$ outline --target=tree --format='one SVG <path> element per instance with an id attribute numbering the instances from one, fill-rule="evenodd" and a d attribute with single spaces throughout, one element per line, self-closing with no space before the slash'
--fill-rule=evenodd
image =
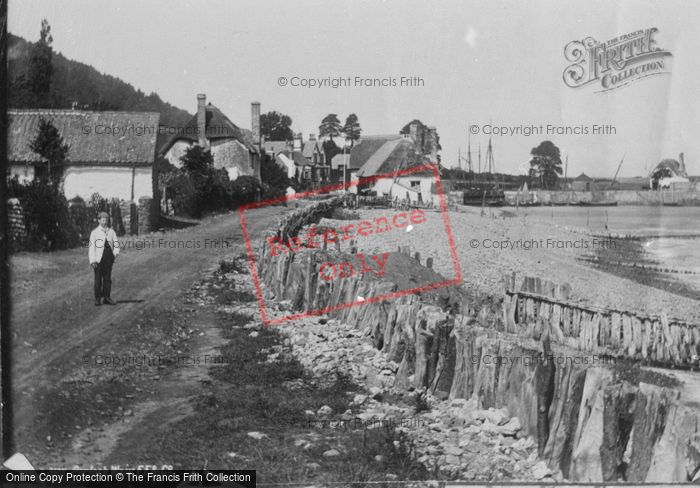
<path id="1" fill-rule="evenodd" d="M 345 139 L 350 142 L 351 149 L 354 145 L 354 142 L 359 139 L 362 130 L 359 123 L 357 115 L 353 113 L 348 116 L 346 120 L 345 124 L 342 130 L 345 135 Z"/>
<path id="2" fill-rule="evenodd" d="M 563 174 L 561 157 L 559 148 L 550 141 L 543 141 L 536 147 L 531 150 L 530 170 L 529 172 L 530 176 L 539 180 L 541 187 L 548 189 L 552 189 L 556 186 L 559 176 Z"/>
<path id="3" fill-rule="evenodd" d="M 198 145 L 193 145 L 187 149 L 184 155 L 179 159 L 183 162 L 183 167 L 189 174 L 206 172 L 209 169 L 213 168 L 213 156 L 211 152 Z"/>
<path id="4" fill-rule="evenodd" d="M 342 152 L 342 151 L 332 139 L 325 140 L 322 145 L 322 148 L 324 152 L 326 164 L 330 166 L 333 157 L 338 154 Z"/>
<path id="5" fill-rule="evenodd" d="M 273 158 L 273 157 L 264 152 L 261 161 L 261 177 L 262 183 L 266 184 L 275 189 L 280 190 L 283 194 L 291 184 L 286 171 L 277 164 Z"/>
<path id="6" fill-rule="evenodd" d="M 264 136 L 265 140 L 278 141 L 285 141 L 293 139 L 294 134 L 291 128 L 292 121 L 291 117 L 280 113 L 275 110 L 261 116 L 261 135 Z"/>
<path id="7" fill-rule="evenodd" d="M 28 70 L 28 85 L 34 98 L 34 105 L 45 107 L 49 106 L 50 90 L 53 71 L 52 61 L 53 51 L 51 46 L 53 39 L 50 32 L 51 28 L 46 19 L 43 19 L 41 24 L 40 39 L 33 47 L 30 56 Z"/>
<path id="8" fill-rule="evenodd" d="M 50 182 L 55 182 L 58 178 L 60 174 L 62 164 L 66 159 L 67 154 L 69 150 L 69 145 L 65 143 L 63 138 L 56 127 L 49 121 L 41 117 L 39 121 L 39 129 L 36 137 L 29 143 L 30 149 L 47 161 L 47 168 L 46 173 Z"/>
<path id="9" fill-rule="evenodd" d="M 338 118 L 336 114 L 328 114 L 322 121 L 321 125 L 319 127 L 319 133 L 321 137 L 329 136 L 332 141 L 334 137 L 339 136 L 343 129 Z"/>

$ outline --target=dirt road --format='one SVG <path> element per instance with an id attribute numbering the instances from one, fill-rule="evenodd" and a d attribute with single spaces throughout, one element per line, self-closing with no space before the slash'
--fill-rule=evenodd
<path id="1" fill-rule="evenodd" d="M 92 294 L 92 271 L 88 263 L 86 249 L 76 249 L 47 254 L 19 254 L 12 257 L 12 367 L 13 437 L 16 451 L 27 453 L 37 466 L 77 462 L 66 451 L 66 447 L 76 442 L 88 427 L 99 425 L 118 416 L 140 414 L 128 410 L 135 395 L 150 393 L 150 399 L 155 407 L 163 400 L 150 385 L 159 380 L 158 371 L 167 369 L 168 364 L 136 369 L 134 364 L 108 368 L 104 364 L 107 358 L 161 357 L 169 352 L 186 352 L 193 347 L 206 350 L 216 338 L 206 340 L 207 334 L 186 321 L 188 309 L 182 307 L 183 296 L 201 274 L 220 260 L 241 253 L 244 245 L 237 213 L 209 217 L 195 227 L 137 238 L 123 248 L 114 266 L 112 298 L 118 302 L 116 306 L 94 306 Z M 285 207 L 256 209 L 248 214 L 248 223 L 253 236 L 275 224 Z M 134 244 L 142 241 L 140 250 Z"/>

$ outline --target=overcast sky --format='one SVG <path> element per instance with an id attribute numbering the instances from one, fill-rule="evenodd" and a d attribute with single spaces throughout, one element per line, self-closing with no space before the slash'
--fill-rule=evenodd
<path id="1" fill-rule="evenodd" d="M 51 23 L 55 51 L 117 77 L 192 113 L 196 109 L 196 94 L 202 92 L 239 126 L 250 127 L 250 101 L 261 101 L 263 112 L 277 110 L 292 116 L 295 132 L 318 133 L 319 122 L 327 113 L 337 113 L 342 122 L 349 113 L 356 113 L 365 134 L 394 133 L 414 117 L 436 127 L 441 137 L 443 164 L 456 166 L 458 147 L 466 153 L 469 124 L 505 126 L 531 125 L 584 126 L 611 124 L 617 130 L 615 135 L 545 136 L 493 136 L 496 170 L 522 173 L 531 148 L 548 138 L 568 157 L 568 176 L 585 173 L 610 178 L 625 153 L 621 176 L 642 175 L 662 158 L 675 157 L 683 150 L 690 174 L 700 174 L 700 120 L 698 79 L 700 74 L 700 2 L 684 1 L 459 1 L 363 1 L 333 2 L 312 0 L 180 1 L 9 0 L 9 32 L 36 42 L 42 17 Z M 568 88 L 562 80 L 565 44 L 591 36 L 600 42 L 649 27 L 658 27 L 657 46 L 671 51 L 670 73 L 646 78 L 612 92 L 598 93 L 594 87 Z M 281 77 L 294 78 L 419 76 L 425 81 L 423 87 L 325 88 L 280 87 L 277 79 Z M 472 150 L 481 142 L 483 154 L 489 138 L 481 134 L 471 137 Z"/>

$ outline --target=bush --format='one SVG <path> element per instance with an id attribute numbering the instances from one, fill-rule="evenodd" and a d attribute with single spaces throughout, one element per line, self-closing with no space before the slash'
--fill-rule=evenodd
<path id="1" fill-rule="evenodd" d="M 184 215 L 198 218 L 199 214 L 197 207 L 197 201 L 195 188 L 193 183 L 187 174 L 180 170 L 176 169 L 166 174 L 161 175 L 162 184 L 169 189 L 169 193 L 172 197 L 172 203 L 175 215 Z"/>
<path id="2" fill-rule="evenodd" d="M 178 169 L 162 158 L 158 160 L 159 188 L 166 188 L 168 198 L 172 198 L 172 205 L 176 215 L 185 215 L 198 218 L 204 213 L 225 211 L 234 209 L 244 204 L 258 200 L 262 194 L 278 196 L 280 191 L 269 185 L 262 185 L 258 179 L 250 176 L 242 176 L 231 182 L 226 169 L 217 169 L 213 167 L 213 158 L 211 152 L 203 149 L 198 146 L 191 146 L 181 159 L 183 163 L 183 169 Z"/>
<path id="3" fill-rule="evenodd" d="M 360 216 L 359 212 L 343 208 L 338 207 L 333 210 L 331 217 L 332 219 L 341 220 L 359 220 Z"/>
<path id="4" fill-rule="evenodd" d="M 17 198 L 24 212 L 27 235 L 24 249 L 32 251 L 50 251 L 70 248 L 79 245 L 80 241 L 79 231 L 70 217 L 68 209 L 68 202 L 57 186 L 44 181 L 35 180 L 27 184 L 22 184 L 16 179 L 12 179 L 9 184 L 8 192 L 10 198 Z"/>
<path id="5" fill-rule="evenodd" d="M 262 190 L 260 182 L 255 177 L 249 176 L 240 176 L 231 185 L 233 208 L 256 201 Z"/>

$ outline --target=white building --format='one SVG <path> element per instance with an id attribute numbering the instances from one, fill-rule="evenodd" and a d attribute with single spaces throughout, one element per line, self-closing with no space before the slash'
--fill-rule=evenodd
<path id="1" fill-rule="evenodd" d="M 160 114 L 149 112 L 131 112 L 37 109 L 33 110 L 8 110 L 8 178 L 16 177 L 25 183 L 47 173 L 47 162 L 30 148 L 38 133 L 41 118 L 48 121 L 55 127 L 69 148 L 66 159 L 60 171 L 65 196 L 69 199 L 78 196 L 88 200 L 93 193 L 99 193 L 102 197 L 136 201 L 141 197 L 154 197 L 154 161 Z"/>
<path id="2" fill-rule="evenodd" d="M 425 164 L 432 161 L 417 161 L 424 156 L 418 156 L 416 140 L 417 129 L 416 124 L 412 124 L 410 133 L 405 135 L 367 137 L 354 146 L 351 152 L 350 163 L 351 167 L 361 162 L 361 166 L 353 175 L 354 179 L 358 178 L 389 174 L 410 168 L 420 164 Z M 434 172 L 426 170 L 399 176 L 378 178 L 368 186 L 379 196 L 388 196 L 392 199 L 409 200 L 413 203 L 427 203 L 433 201 L 433 188 L 435 179 Z M 431 153 L 437 151 L 433 149 Z"/>

